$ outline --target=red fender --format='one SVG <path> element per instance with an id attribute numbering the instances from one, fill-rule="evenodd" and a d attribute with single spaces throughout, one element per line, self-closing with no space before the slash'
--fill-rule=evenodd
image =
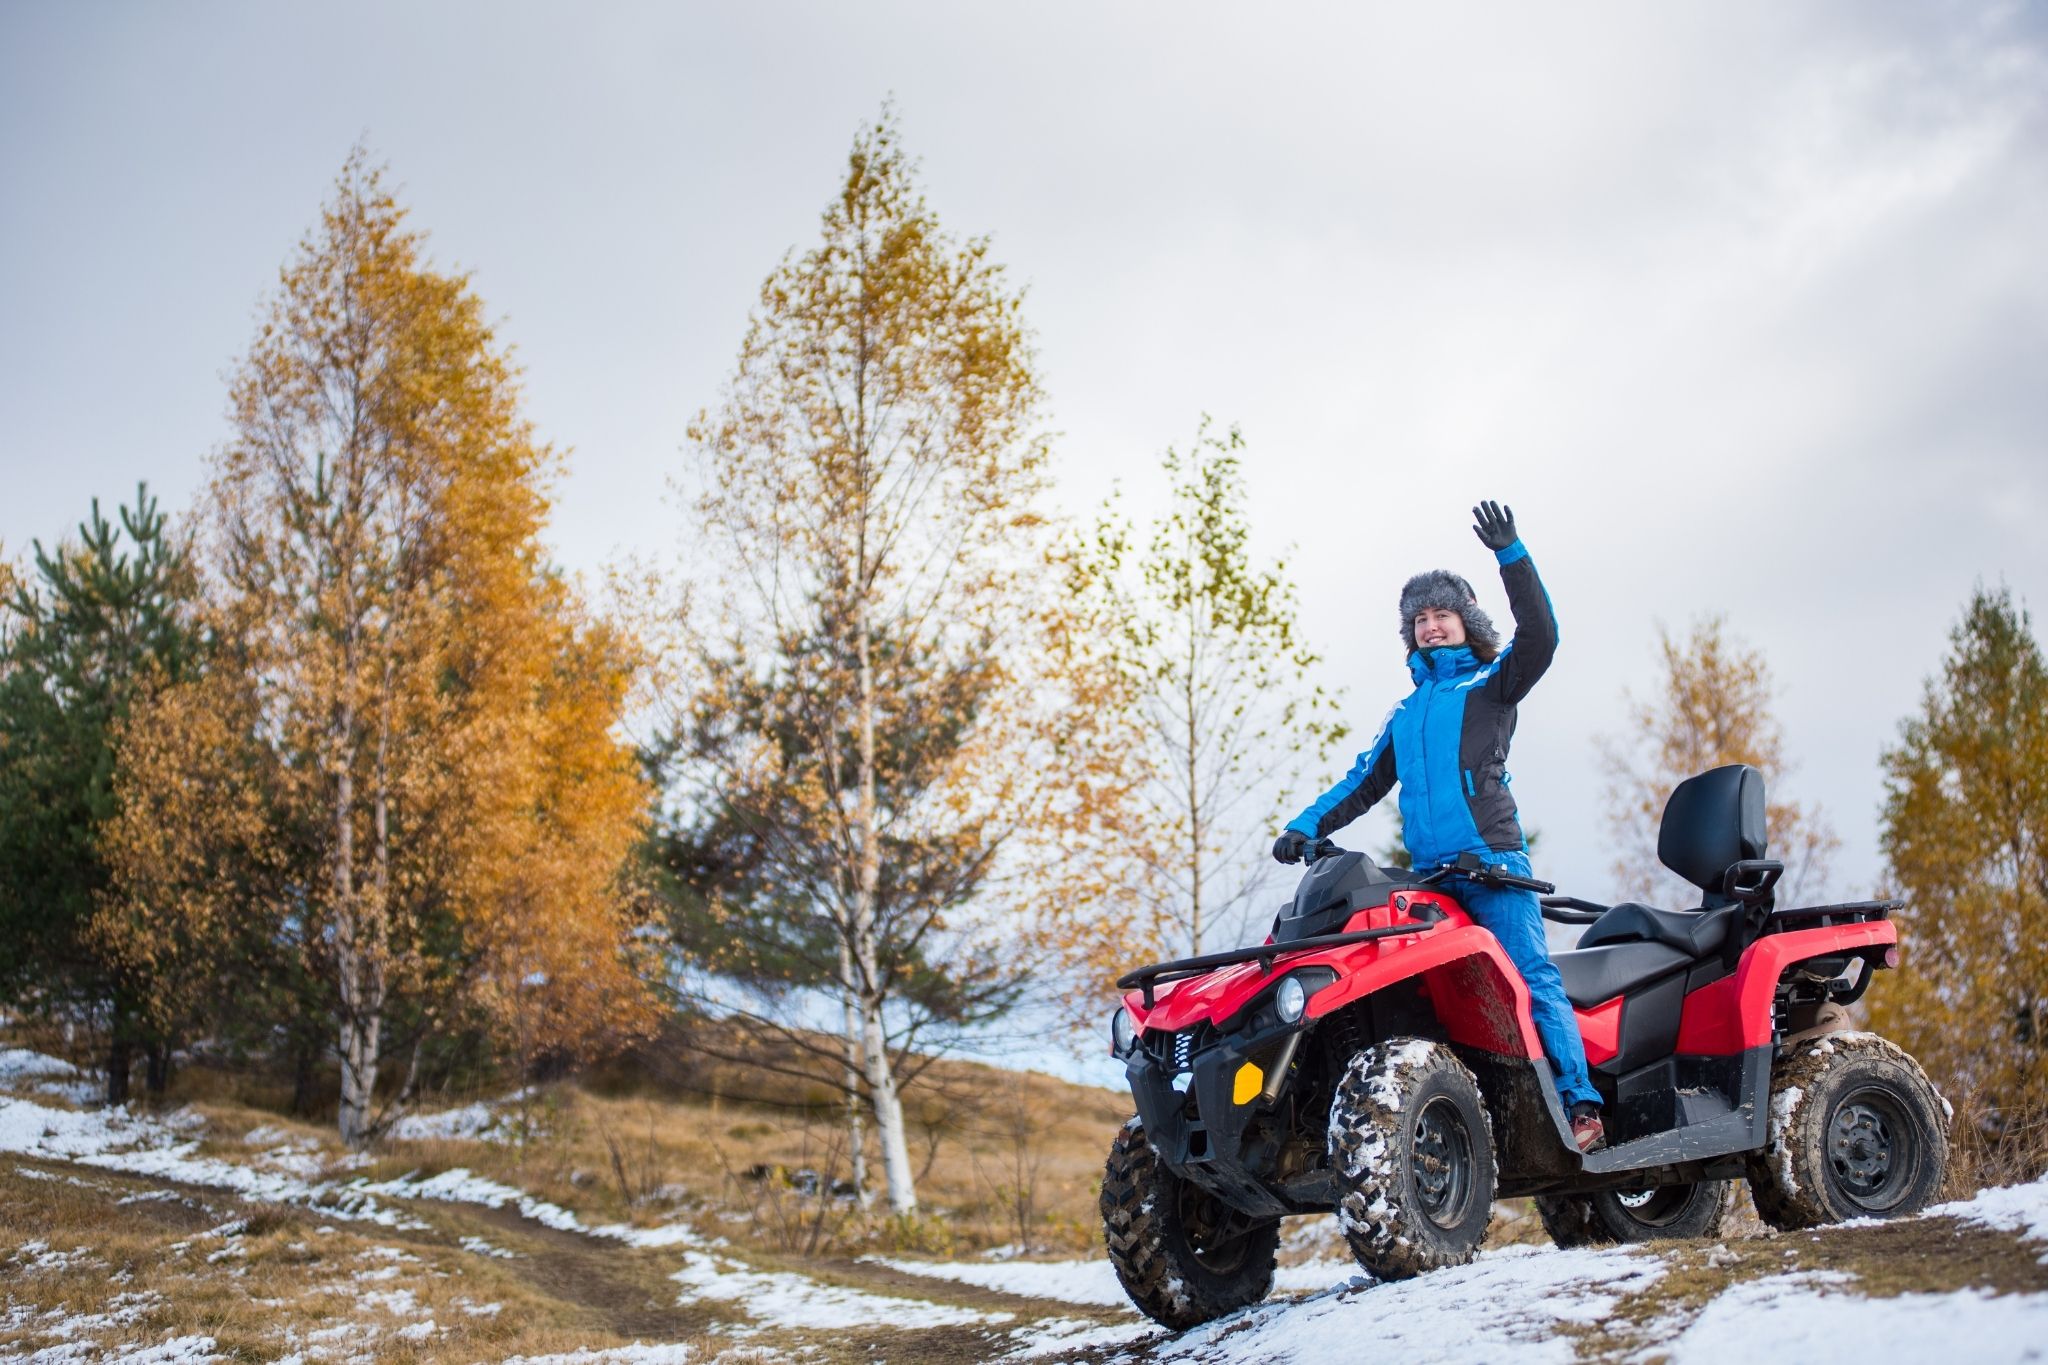
<path id="1" fill-rule="evenodd" d="M 1746 949 L 1734 974 L 1690 993 L 1684 1003 L 1675 1052 L 1688 1055 L 1732 1055 L 1773 1041 L 1773 997 L 1784 970 L 1798 961 L 1845 951 L 1897 943 L 1897 929 L 1888 919 L 1767 935 Z"/>
<path id="2" fill-rule="evenodd" d="M 1396 899 L 1396 908 L 1378 907 L 1353 916 L 1344 929 L 1354 931 L 1411 922 L 1406 907 L 1428 900 L 1445 914 L 1435 923 L 1416 923 L 1416 934 L 1285 957 L 1268 974 L 1255 962 L 1239 964 L 1158 988 L 1152 1010 L 1144 1009 L 1141 992 L 1129 992 L 1124 1002 L 1140 1029 L 1181 1030 L 1203 1020 L 1230 1018 L 1278 976 L 1308 965 L 1328 965 L 1337 972 L 1337 980 L 1309 998 L 1308 1018 L 1321 1018 L 1365 996 L 1418 976 L 1451 1041 L 1506 1056 L 1532 1058 L 1543 1055 L 1530 1011 L 1527 987 L 1492 933 L 1476 925 L 1451 899 L 1430 893 L 1410 893 Z"/>

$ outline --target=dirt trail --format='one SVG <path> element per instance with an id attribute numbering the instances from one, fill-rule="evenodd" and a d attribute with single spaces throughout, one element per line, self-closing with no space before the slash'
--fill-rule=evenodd
<path id="1" fill-rule="evenodd" d="M 434 1206 L 442 1221 L 453 1224 L 472 1223 L 491 1232 L 491 1240 L 519 1255 L 500 1267 L 552 1299 L 587 1310 L 593 1319 L 622 1337 L 655 1341 L 681 1340 L 701 1334 L 719 1324 L 745 1318 L 699 1301 L 679 1302 L 678 1286 L 668 1277 L 674 1268 L 653 1254 L 576 1233 L 552 1229 L 527 1219 L 511 1208 L 443 1204 Z"/>

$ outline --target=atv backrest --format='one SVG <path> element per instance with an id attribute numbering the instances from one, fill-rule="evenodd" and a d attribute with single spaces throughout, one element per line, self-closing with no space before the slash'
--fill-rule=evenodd
<path id="1" fill-rule="evenodd" d="M 1703 908 L 1712 909 L 1731 903 L 1722 892 L 1724 875 L 1734 863 L 1767 857 L 1765 786 L 1761 773 L 1749 765 L 1733 764 L 1711 770 L 1682 781 L 1673 791 L 1662 816 L 1658 845 L 1659 860 L 1668 868 L 1703 891 Z"/>

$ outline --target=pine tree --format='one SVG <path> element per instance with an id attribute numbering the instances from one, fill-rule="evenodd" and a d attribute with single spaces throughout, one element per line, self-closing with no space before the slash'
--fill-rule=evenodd
<path id="1" fill-rule="evenodd" d="M 1838 840 L 1821 811 L 1784 799 L 1781 784 L 1793 767 L 1785 756 L 1782 730 L 1771 708 L 1775 689 L 1764 655 L 1727 634 L 1722 617 L 1700 619 L 1682 641 L 1660 627 L 1657 689 L 1648 700 L 1628 699 L 1624 729 L 1601 742 L 1600 755 L 1607 777 L 1609 825 L 1616 839 L 1615 872 L 1623 894 L 1665 905 L 1693 904 L 1698 892 L 1664 869 L 1655 857 L 1662 812 L 1672 790 L 1685 779 L 1718 766 L 1743 762 L 1759 769 L 1775 798 L 1768 803 L 1767 826 L 1772 855 L 1788 867 L 1780 897 L 1786 904 L 1825 888 Z"/>
<path id="2" fill-rule="evenodd" d="M 149 1027 L 138 1005 L 146 984 L 103 954 L 88 930 L 109 880 L 102 835 L 114 812 L 115 733 L 130 709 L 150 691 L 195 672 L 205 648 L 196 613 L 196 582 L 186 551 L 173 537 L 155 499 L 139 486 L 134 504 L 107 521 L 96 499 L 75 540 L 51 550 L 33 545 L 34 577 L 15 583 L 8 606 L 12 621 L 0 640 L 0 996 L 16 1006 L 102 1026 L 108 1043 L 103 1061 L 109 1102 L 127 1098 L 131 1058 L 139 1049 L 149 1057 L 152 1090 L 162 1089 L 169 1039 Z"/>
<path id="3" fill-rule="evenodd" d="M 1872 1024 L 1911 1051 L 1958 1106 L 1957 1139 L 1980 1161 L 1979 1178 L 2033 1178 L 2048 1150 L 2048 666 L 2028 615 L 2007 591 L 1977 589 L 1952 633 L 1950 652 L 1884 760 L 1886 791 L 1881 837 L 1893 890 L 1907 901 L 1898 914 L 1902 968 L 1869 996 Z"/>
<path id="4" fill-rule="evenodd" d="M 727 558 L 728 670 L 743 670 L 787 711 L 763 707 L 732 742 L 689 748 L 705 762 L 684 787 L 715 807 L 750 808 L 757 781 L 780 783 L 775 845 L 830 851 L 821 876 L 795 901 L 833 951 L 830 974 L 854 1039 L 848 1051 L 875 1119 L 892 1210 L 907 1214 L 917 1202 L 896 1068 L 906 1043 L 904 947 L 946 942 L 950 972 L 1021 960 L 1033 934 L 1056 935 L 1102 887 L 1102 870 L 1083 846 L 1123 786 L 1117 742 L 1103 731 L 1091 647 L 1050 592 L 1041 511 L 1046 443 L 1039 428 L 1041 391 L 1019 302 L 982 240 L 951 241 L 919 194 L 890 117 L 857 135 L 842 186 L 824 214 L 820 244 L 786 261 L 766 282 L 724 403 L 691 429 L 703 462 L 702 524 Z M 940 887 L 899 916 L 897 892 L 925 875 L 906 851 L 947 847 L 997 858 L 995 871 L 971 886 Z M 949 735 L 914 698 L 973 678 L 974 706 Z M 728 688 L 703 691 L 697 725 L 729 724 Z M 892 774 L 924 766 L 918 782 L 894 784 Z M 777 732 L 785 725 L 803 731 L 793 746 Z"/>
<path id="5" fill-rule="evenodd" d="M 1166 511 L 1145 534 L 1110 505 L 1069 561 L 1070 585 L 1110 641 L 1130 699 L 1129 723 L 1144 736 L 1148 769 L 1139 822 L 1126 833 L 1145 874 L 1137 883 L 1146 914 L 1122 904 L 1105 923 L 1111 963 L 1178 950 L 1200 954 L 1217 933 L 1237 930 L 1249 899 L 1269 880 L 1264 844 L 1282 821 L 1282 808 L 1306 767 L 1317 766 L 1347 731 L 1335 718 L 1336 700 L 1309 678 L 1319 658 L 1301 641 L 1285 564 L 1253 564 L 1236 427 L 1218 435 L 1206 416 L 1187 450 L 1168 449 L 1161 462 L 1170 494 Z"/>

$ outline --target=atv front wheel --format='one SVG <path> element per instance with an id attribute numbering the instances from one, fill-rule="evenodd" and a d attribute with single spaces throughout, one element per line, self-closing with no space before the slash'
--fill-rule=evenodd
<path id="1" fill-rule="evenodd" d="M 1491 1218 L 1496 1173 L 1490 1119 L 1473 1075 L 1448 1047 L 1424 1040 L 1403 1039 L 1377 1045 L 1354 1056 L 1338 1085 L 1328 1124 L 1330 1162 L 1340 1181 L 1339 1220 L 1356 1260 L 1377 1279 L 1394 1280 L 1469 1261 L 1482 1241 Z"/>
<path id="2" fill-rule="evenodd" d="M 1931 1201 L 1946 1180 L 1948 1156 L 1947 1108 L 1915 1060 L 1891 1041 L 1868 1032 L 1838 1032 L 1808 1039 L 1775 1065 L 1772 1080 L 1769 1147 L 1748 1157 L 1748 1176 L 1758 1213 L 1766 1223 L 1785 1231 L 1863 1217 L 1891 1218 L 1914 1213 Z"/>
<path id="3" fill-rule="evenodd" d="M 1585 1195 L 1537 1196 L 1535 1203 L 1543 1226 L 1558 1247 L 1570 1247 L 1647 1241 L 1662 1238 L 1700 1238 L 1717 1236 L 1732 1199 L 1732 1187 L 1728 1181 L 1705 1181 L 1694 1184 L 1664 1186 L 1636 1192 L 1602 1191 Z"/>
<path id="4" fill-rule="evenodd" d="M 1279 1219 L 1248 1217 L 1166 1166 L 1149 1145 L 1140 1120 L 1133 1116 L 1118 1133 L 1107 1162 L 1099 1202 L 1110 1260 L 1126 1293 L 1142 1313 L 1170 1329 L 1185 1330 L 1265 1299 L 1272 1285 L 1279 1234 Z"/>

